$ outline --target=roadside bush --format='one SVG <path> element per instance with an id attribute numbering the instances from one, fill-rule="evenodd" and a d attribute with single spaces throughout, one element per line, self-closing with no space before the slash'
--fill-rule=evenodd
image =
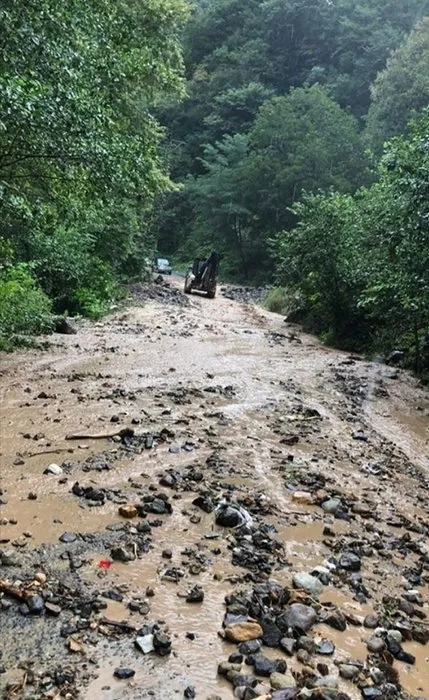
<path id="1" fill-rule="evenodd" d="M 69 310 L 73 313 L 79 313 L 83 315 L 94 319 L 98 319 L 108 312 L 112 300 L 118 297 L 120 293 L 119 289 L 115 281 L 114 275 L 109 265 L 98 259 L 94 259 L 88 269 L 84 285 L 74 291 L 69 302 Z"/>
<path id="2" fill-rule="evenodd" d="M 30 274 L 28 265 L 20 264 L 7 268 L 0 273 L 0 350 L 11 350 L 16 345 L 20 344 L 19 335 L 28 335 L 46 332 L 52 330 L 51 301 L 39 287 Z"/>
<path id="3" fill-rule="evenodd" d="M 291 301 L 287 294 L 286 289 L 282 287 L 276 287 L 269 291 L 266 296 L 264 300 L 264 305 L 266 309 L 272 312 L 280 314 L 285 315 L 290 311 L 291 307 Z"/>

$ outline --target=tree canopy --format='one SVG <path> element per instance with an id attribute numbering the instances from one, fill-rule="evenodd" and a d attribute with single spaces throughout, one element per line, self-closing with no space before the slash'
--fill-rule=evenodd
<path id="1" fill-rule="evenodd" d="M 414 29 L 400 48 L 396 50 L 388 60 L 386 68 L 379 73 L 372 87 L 372 102 L 368 113 L 367 128 L 367 135 L 370 145 L 377 151 L 381 150 L 384 141 L 395 135 L 403 134 L 406 130 L 408 121 L 422 109 L 429 105 L 429 17 L 425 17 Z"/>

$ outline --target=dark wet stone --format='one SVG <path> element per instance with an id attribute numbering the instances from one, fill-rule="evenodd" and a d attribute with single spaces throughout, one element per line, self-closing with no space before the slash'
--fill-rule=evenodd
<path id="1" fill-rule="evenodd" d="M 347 627 L 346 619 L 343 614 L 339 611 L 335 611 L 322 618 L 324 623 L 337 630 L 341 631 L 345 631 Z"/>
<path id="2" fill-rule="evenodd" d="M 257 653 L 259 651 L 262 644 L 261 640 L 257 639 L 240 643 L 238 647 L 239 652 L 245 656 Z"/>
<path id="3" fill-rule="evenodd" d="M 203 602 L 204 598 L 204 592 L 200 585 L 195 585 L 188 594 L 186 598 L 186 602 L 189 603 L 199 603 Z"/>
<path id="4" fill-rule="evenodd" d="M 165 656 L 171 654 L 171 641 L 168 636 L 164 633 L 160 631 L 156 631 L 153 636 L 153 645 L 156 652 L 161 656 Z"/>
<path id="5" fill-rule="evenodd" d="M 70 319 L 60 316 L 56 316 L 58 317 L 54 317 L 54 332 L 61 334 L 65 334 L 69 335 L 77 333 L 77 329 L 71 321 Z"/>
<path id="6" fill-rule="evenodd" d="M 379 619 L 377 615 L 373 614 L 369 614 L 365 616 L 364 621 L 363 623 L 365 627 L 370 629 L 374 629 L 379 626 Z"/>
<path id="7" fill-rule="evenodd" d="M 196 696 L 196 692 L 194 686 L 189 686 L 185 689 L 184 693 L 184 697 L 188 699 L 197 697 Z"/>
<path id="8" fill-rule="evenodd" d="M 66 532 L 60 536 L 59 540 L 64 543 L 72 543 L 76 541 L 77 537 L 76 533 Z"/>
<path id="9" fill-rule="evenodd" d="M 267 677 L 273 673 L 275 669 L 275 662 L 262 654 L 255 654 L 252 658 L 252 664 L 254 667 L 254 671 L 256 675 Z"/>
<path id="10" fill-rule="evenodd" d="M 318 662 L 320 663 L 317 663 L 317 669 L 321 676 L 325 676 L 329 675 L 329 667 L 327 664 Z"/>
<path id="11" fill-rule="evenodd" d="M 102 597 L 119 602 L 122 602 L 124 597 L 122 593 L 119 591 L 115 589 L 110 589 L 106 591 L 105 590 L 102 594 L 101 593 Z"/>
<path id="12" fill-rule="evenodd" d="M 398 642 L 388 637 L 387 640 L 387 648 L 394 658 L 410 665 L 414 665 L 416 660 L 415 656 L 410 653 L 405 651 Z"/>
<path id="13" fill-rule="evenodd" d="M 241 675 L 241 674 L 234 677 L 232 682 L 233 687 L 236 688 L 241 686 L 248 687 L 252 687 L 256 686 L 258 681 L 254 676 L 250 675 Z"/>
<path id="14" fill-rule="evenodd" d="M 192 504 L 198 507 L 207 513 L 211 513 L 214 509 L 214 505 L 213 502 L 210 497 L 206 496 L 199 496 L 193 500 Z"/>
<path id="15" fill-rule="evenodd" d="M 412 628 L 411 635 L 413 640 L 420 643 L 420 644 L 425 645 L 429 642 L 429 629 L 421 626 L 415 626 Z"/>
<path id="16" fill-rule="evenodd" d="M 219 512 L 216 517 L 216 523 L 221 526 L 226 527 L 236 527 L 242 523 L 242 517 L 239 511 L 231 506 L 227 506 Z"/>
<path id="17" fill-rule="evenodd" d="M 136 528 L 138 532 L 142 534 L 149 533 L 151 532 L 151 527 L 148 521 L 146 520 L 140 520 L 142 521 L 138 522 Z"/>
<path id="18" fill-rule="evenodd" d="M 281 615 L 276 620 L 278 627 L 285 632 L 290 628 L 295 631 L 307 632 L 317 620 L 317 615 L 315 611 L 312 607 L 304 605 L 300 603 L 294 603 Z"/>
<path id="19" fill-rule="evenodd" d="M 346 552 L 341 555 L 338 564 L 340 568 L 350 571 L 359 571 L 361 567 L 361 561 L 359 557 L 355 554 L 351 552 Z"/>
<path id="20" fill-rule="evenodd" d="M 283 637 L 280 641 L 279 645 L 282 650 L 290 656 L 294 656 L 293 655 L 296 645 L 296 640 L 293 638 Z"/>
<path id="21" fill-rule="evenodd" d="M 132 669 L 128 668 L 124 668 L 120 667 L 122 668 L 116 668 L 114 672 L 114 676 L 117 678 L 122 680 L 131 678 L 135 675 L 135 671 Z"/>
<path id="22" fill-rule="evenodd" d="M 44 599 L 39 595 L 33 595 L 26 600 L 27 607 L 32 614 L 40 614 L 44 610 L 45 604 Z"/>
<path id="23" fill-rule="evenodd" d="M 260 621 L 263 631 L 263 636 L 262 640 L 264 645 L 272 648 L 276 648 L 280 645 L 280 641 L 283 636 L 282 632 L 276 624 L 272 621 L 263 617 Z"/>

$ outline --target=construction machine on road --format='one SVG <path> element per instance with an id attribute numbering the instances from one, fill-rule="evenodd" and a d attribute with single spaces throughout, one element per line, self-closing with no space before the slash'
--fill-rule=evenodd
<path id="1" fill-rule="evenodd" d="M 220 255 L 213 251 L 210 256 L 205 260 L 195 259 L 192 268 L 189 269 L 186 275 L 184 289 L 185 293 L 191 294 L 193 290 L 201 291 L 206 293 L 208 298 L 214 298 L 216 294 L 217 280 L 219 269 Z"/>

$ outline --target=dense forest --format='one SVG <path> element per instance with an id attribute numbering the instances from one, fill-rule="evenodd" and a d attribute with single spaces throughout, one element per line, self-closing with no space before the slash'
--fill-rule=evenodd
<path id="1" fill-rule="evenodd" d="M 340 346 L 374 353 L 404 347 L 407 362 L 422 373 L 429 365 L 429 0 L 197 0 L 187 3 L 181 0 L 67 0 L 60 5 L 52 0 L 5 1 L 0 10 L 0 257 L 0 342 L 7 347 L 13 334 L 48 329 L 51 311 L 102 315 L 121 283 L 142 276 L 146 259 L 157 250 L 185 262 L 214 248 L 221 252 L 224 277 L 241 281 L 277 284 L 268 301 L 274 309 L 293 311 L 307 327 Z"/>

